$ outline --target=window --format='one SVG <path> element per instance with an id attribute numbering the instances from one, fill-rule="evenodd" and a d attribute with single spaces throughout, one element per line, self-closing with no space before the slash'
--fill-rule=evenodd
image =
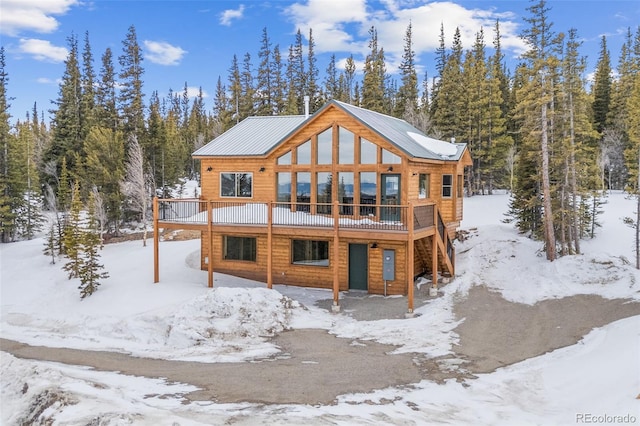
<path id="1" fill-rule="evenodd" d="M 220 193 L 221 197 L 233 197 L 252 198 L 252 173 L 220 173 Z"/>
<path id="2" fill-rule="evenodd" d="M 338 129 L 338 164 L 354 164 L 354 134 L 350 131 L 340 126 Z"/>
<path id="3" fill-rule="evenodd" d="M 277 173 L 277 201 L 282 202 L 291 202 L 291 173 L 285 172 Z"/>
<path id="4" fill-rule="evenodd" d="M 430 174 L 419 174 L 419 189 L 418 198 L 422 199 L 429 198 Z"/>
<path id="5" fill-rule="evenodd" d="M 333 147 L 332 138 L 332 128 L 330 128 L 317 135 L 317 164 L 332 164 L 332 145 Z"/>
<path id="6" fill-rule="evenodd" d="M 329 241 L 301 240 L 292 240 L 292 263 L 300 265 L 325 266 L 329 266 Z"/>
<path id="7" fill-rule="evenodd" d="M 382 152 L 382 163 L 385 164 L 397 164 L 401 163 L 401 158 L 398 156 L 389 151 L 383 149 Z"/>
<path id="8" fill-rule="evenodd" d="M 354 186 L 354 173 L 350 172 L 339 172 L 338 175 L 338 185 L 337 189 L 338 193 L 338 202 L 341 204 L 340 209 L 340 214 L 349 215 L 353 215 L 353 210 L 354 192 L 353 194 Z"/>
<path id="9" fill-rule="evenodd" d="M 453 175 L 447 174 L 442 176 L 442 198 L 450 198 L 452 197 Z"/>
<path id="10" fill-rule="evenodd" d="M 296 175 L 296 202 L 299 203 L 305 203 L 301 205 L 299 204 L 295 207 L 297 211 L 303 211 L 310 212 L 311 192 L 311 172 L 298 172 Z"/>
<path id="11" fill-rule="evenodd" d="M 462 198 L 463 194 L 463 179 L 462 175 L 457 175 L 457 196 L 458 198 Z"/>
<path id="12" fill-rule="evenodd" d="M 311 141 L 306 141 L 306 142 L 298 146 L 297 151 L 297 164 L 311 164 Z"/>
<path id="13" fill-rule="evenodd" d="M 291 151 L 290 151 L 280 156 L 277 160 L 277 164 L 280 165 L 291 165 Z"/>
<path id="14" fill-rule="evenodd" d="M 361 138 L 360 153 L 360 164 L 377 164 L 377 146 L 373 143 L 364 138 Z"/>
<path id="15" fill-rule="evenodd" d="M 331 214 L 331 203 L 333 202 L 332 191 L 332 174 L 329 172 L 321 172 L 316 174 L 316 186 L 317 184 L 316 201 L 317 203 L 322 204 L 317 206 L 317 212 L 320 214 Z"/>
<path id="16" fill-rule="evenodd" d="M 256 262 L 256 238 L 250 237 L 240 237 L 224 236 L 224 249 L 223 256 L 225 260 L 239 260 Z"/>
<path id="17" fill-rule="evenodd" d="M 365 216 L 374 215 L 376 210 L 375 205 L 377 201 L 377 174 L 374 172 L 361 172 L 360 175 L 360 214 Z"/>

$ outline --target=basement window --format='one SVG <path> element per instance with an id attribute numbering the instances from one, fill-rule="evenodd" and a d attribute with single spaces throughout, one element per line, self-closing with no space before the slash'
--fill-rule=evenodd
<path id="1" fill-rule="evenodd" d="M 297 265 L 320 266 L 329 266 L 329 241 L 305 240 L 292 240 L 292 263 Z"/>
<path id="2" fill-rule="evenodd" d="M 239 260 L 256 262 L 256 238 L 250 237 L 244 237 L 224 236 L 224 250 L 223 255 L 225 260 Z"/>

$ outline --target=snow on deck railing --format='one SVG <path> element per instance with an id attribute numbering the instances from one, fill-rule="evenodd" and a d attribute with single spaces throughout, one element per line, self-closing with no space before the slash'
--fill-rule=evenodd
<path id="1" fill-rule="evenodd" d="M 338 217 L 338 226 L 342 228 L 408 231 L 408 206 L 391 205 L 351 204 L 294 203 L 278 202 L 272 204 L 272 226 L 320 227 L 334 227 L 335 212 Z M 260 203 L 205 201 L 194 199 L 164 199 L 158 201 L 158 220 L 164 222 L 194 224 L 207 224 L 209 202 L 212 213 L 212 224 L 217 225 L 268 225 L 268 203 Z M 414 228 L 419 229 L 433 226 L 433 204 L 415 206 L 414 211 Z"/>

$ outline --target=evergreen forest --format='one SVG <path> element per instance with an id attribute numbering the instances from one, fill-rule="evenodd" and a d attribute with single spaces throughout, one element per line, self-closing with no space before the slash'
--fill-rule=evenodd
<path id="1" fill-rule="evenodd" d="M 470 197 L 507 189 L 512 195 L 508 218 L 521 232 L 543 241 L 547 259 L 580 252 L 580 241 L 597 233 L 599 211 L 607 190 L 625 190 L 637 196 L 640 192 L 640 27 L 629 27 L 620 52 L 609 52 L 606 36 L 602 35 L 595 73 L 588 81 L 578 29 L 555 30 L 546 1 L 531 0 L 522 36 L 528 47 L 512 70 L 507 67 L 501 47 L 500 21 L 491 29 L 479 29 L 472 46 L 462 46 L 460 30 L 451 28 L 454 43 L 445 46 L 445 28 L 441 26 L 434 76 L 418 75 L 410 23 L 400 37 L 405 45 L 398 74 L 388 74 L 384 47 L 379 44 L 376 27 L 370 27 L 368 50 L 362 69 L 357 69 L 353 55 L 340 62 L 334 54 L 326 64 L 317 63 L 313 30 L 304 35 L 299 29 L 289 46 L 273 45 L 266 27 L 256 37 L 256 51 L 218 59 L 229 62 L 228 75 L 218 77 L 210 108 L 205 107 L 203 94 L 189 98 L 186 85 L 161 98 L 156 90 L 144 86 L 144 56 L 133 25 L 123 37 L 120 51 L 92 52 L 89 33 L 68 36 L 68 53 L 48 123 L 38 105 L 16 118 L 9 113 L 12 94 L 4 47 L 0 47 L 0 240 L 5 243 L 48 234 L 46 250 L 54 262 L 57 254 L 67 253 L 69 275 L 90 274 L 88 295 L 100 274 L 95 267 L 87 273 L 86 266 L 96 262 L 95 247 L 148 216 L 152 196 L 168 197 L 187 179 L 198 179 L 199 166 L 191 157 L 192 152 L 249 116 L 304 114 L 303 96 L 309 95 L 311 114 L 333 99 L 403 119 L 433 138 L 468 143 L 474 162 L 466 171 L 465 194 Z M 56 219 L 45 227 L 45 214 Z M 638 231 L 638 217 L 630 220 Z"/>

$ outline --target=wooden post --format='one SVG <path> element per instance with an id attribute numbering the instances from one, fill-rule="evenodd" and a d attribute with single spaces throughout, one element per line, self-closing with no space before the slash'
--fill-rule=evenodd
<path id="1" fill-rule="evenodd" d="M 273 275 L 272 270 L 273 268 L 272 263 L 273 243 L 272 238 L 273 216 L 273 202 L 269 201 L 267 204 L 268 211 L 267 220 L 268 221 L 267 228 L 268 233 L 267 234 L 267 287 L 272 290 L 273 284 Z"/>
<path id="2" fill-rule="evenodd" d="M 207 204 L 207 217 L 208 223 L 207 227 L 208 231 L 208 287 L 211 288 L 213 287 L 213 224 L 213 218 L 212 201 L 208 199 Z"/>
<path id="3" fill-rule="evenodd" d="M 437 288 L 437 280 L 438 258 L 438 238 L 440 238 L 439 230 L 438 211 L 438 206 L 437 203 L 434 207 L 434 216 L 435 232 L 433 236 L 433 240 L 432 247 L 433 245 L 432 258 L 432 269 L 433 273 L 432 282 L 432 288 Z"/>
<path id="4" fill-rule="evenodd" d="M 157 195 L 153 199 L 153 215 L 154 231 L 153 235 L 154 241 L 154 283 L 159 283 L 159 229 L 158 225 L 159 219 L 159 214 L 158 209 L 159 205 Z"/>
<path id="5" fill-rule="evenodd" d="M 407 276 L 408 288 L 408 314 L 412 315 L 414 310 L 414 238 L 414 207 L 412 202 L 409 202 L 407 222 L 408 222 L 408 236 L 407 259 L 407 265 L 406 269 L 408 277 Z"/>
<path id="6" fill-rule="evenodd" d="M 333 202 L 333 218 L 334 222 L 333 251 L 333 300 L 332 312 L 339 312 L 339 259 L 340 255 L 339 244 L 339 204 L 337 200 Z"/>

